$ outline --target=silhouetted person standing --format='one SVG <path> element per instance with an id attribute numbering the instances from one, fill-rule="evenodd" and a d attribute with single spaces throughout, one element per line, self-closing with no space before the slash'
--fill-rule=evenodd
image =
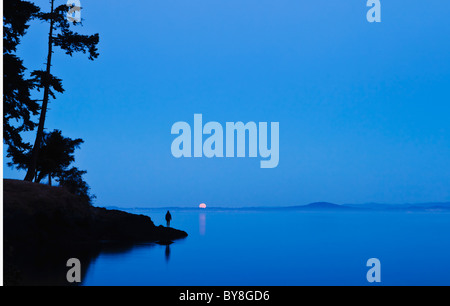
<path id="1" fill-rule="evenodd" d="M 171 215 L 169 211 L 168 210 L 165 216 L 166 221 L 167 223 L 167 227 L 170 227 L 170 222 L 172 219 Z"/>

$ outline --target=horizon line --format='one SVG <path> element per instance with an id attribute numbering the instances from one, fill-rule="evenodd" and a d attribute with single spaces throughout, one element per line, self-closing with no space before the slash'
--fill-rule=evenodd
<path id="1" fill-rule="evenodd" d="M 298 208 L 311 206 L 323 204 L 324 205 L 333 205 L 337 207 L 342 206 L 340 207 L 355 208 L 358 206 L 373 206 L 377 205 L 382 206 L 418 206 L 441 205 L 450 206 L 450 201 L 437 201 L 435 202 L 420 202 L 390 203 L 374 202 L 360 203 L 349 203 L 339 204 L 331 202 L 313 202 L 305 204 L 290 205 L 280 206 L 271 206 L 267 205 L 261 206 L 208 206 L 205 208 L 201 208 L 197 206 L 178 206 L 174 205 L 166 206 L 138 206 L 128 207 L 113 205 L 101 206 L 97 206 L 100 207 L 114 209 L 114 208 L 121 209 L 197 209 L 201 210 L 214 209 L 273 209 L 294 208 Z"/>

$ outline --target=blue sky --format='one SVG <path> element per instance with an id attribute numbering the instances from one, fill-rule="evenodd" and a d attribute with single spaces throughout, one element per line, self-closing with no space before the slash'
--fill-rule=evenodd
<path id="1" fill-rule="evenodd" d="M 54 54 L 53 73 L 63 79 L 66 92 L 51 103 L 46 124 L 47 130 L 62 129 L 64 136 L 84 138 L 85 142 L 76 154 L 77 166 L 89 172 L 85 177 L 97 198 L 95 204 L 101 206 L 195 206 L 203 202 L 213 206 L 262 206 L 295 205 L 318 201 L 341 203 L 383 202 L 388 203 L 450 201 L 450 39 L 449 2 L 442 0 L 418 1 L 382 0 L 382 23 L 367 23 L 365 1 L 295 0 L 270 1 L 266 0 L 122 1 L 81 0 L 83 24 L 81 33 L 100 33 L 99 58 L 92 62 L 82 55 L 68 56 L 59 51 Z M 194 113 L 203 113 L 203 121 L 234 122 L 280 122 L 280 162 L 276 169 L 260 169 L 259 158 L 174 158 L 171 154 L 171 125 L 179 120 L 193 124 Z M 42 69 L 45 62 L 47 24 L 33 23 L 19 50 L 29 70 Z M 4 177 L 23 178 L 24 174 L 4 167 Z M 36 1 L 43 8 L 48 8 L 48 1 Z"/>

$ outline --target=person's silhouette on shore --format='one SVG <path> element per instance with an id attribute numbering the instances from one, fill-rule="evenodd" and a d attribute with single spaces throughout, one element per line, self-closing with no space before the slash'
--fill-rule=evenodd
<path id="1" fill-rule="evenodd" d="M 172 218 L 170 213 L 168 210 L 165 216 L 166 221 L 167 223 L 167 227 L 170 227 L 170 222 Z"/>

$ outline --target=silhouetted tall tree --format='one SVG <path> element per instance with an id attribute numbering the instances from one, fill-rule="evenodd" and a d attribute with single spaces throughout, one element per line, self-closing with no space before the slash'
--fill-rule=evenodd
<path id="1" fill-rule="evenodd" d="M 50 186 L 52 177 L 60 177 L 62 174 L 71 163 L 75 161 L 74 153 L 76 148 L 78 148 L 83 141 L 82 139 L 77 139 L 73 140 L 62 136 L 61 131 L 56 130 L 51 133 L 45 133 L 42 141 L 42 145 L 39 154 L 39 162 L 37 166 L 37 176 L 36 181 L 40 182 L 44 177 L 48 176 L 48 183 Z"/>
<path id="2" fill-rule="evenodd" d="M 36 174 L 36 170 L 41 143 L 43 138 L 46 115 L 50 96 L 55 98 L 54 91 L 59 92 L 63 92 L 62 84 L 61 80 L 51 74 L 53 47 L 60 47 L 67 54 L 71 56 L 74 52 L 89 53 L 89 59 L 93 60 L 98 57 L 97 46 L 99 39 L 99 34 L 89 35 L 81 35 L 69 29 L 72 23 L 67 18 L 68 6 L 62 5 L 54 8 L 54 0 L 50 0 L 51 9 L 49 13 L 39 13 L 38 17 L 42 20 L 49 23 L 50 27 L 48 37 L 48 50 L 46 66 L 45 70 L 34 71 L 32 75 L 39 89 L 43 89 L 43 97 L 38 127 L 35 140 L 31 154 L 30 161 L 25 180 L 32 181 Z M 73 21 L 74 26 L 81 23 Z"/>
<path id="3" fill-rule="evenodd" d="M 22 154 L 31 149 L 31 144 L 24 142 L 21 136 L 22 131 L 29 131 L 34 129 L 36 124 L 32 119 L 33 115 L 38 115 L 39 105 L 36 101 L 31 99 L 31 90 L 35 87 L 34 80 L 26 79 L 24 74 L 26 70 L 21 59 L 15 53 L 21 39 L 26 33 L 29 26 L 29 21 L 36 17 L 39 11 L 38 7 L 28 1 L 16 0 L 4 1 L 3 20 L 4 24 L 3 31 L 3 128 L 4 132 L 3 136 L 4 142 L 8 147 L 8 156 Z"/>
<path id="4" fill-rule="evenodd" d="M 35 181 L 39 183 L 43 178 L 48 176 L 49 185 L 51 185 L 51 180 L 52 178 L 61 176 L 63 172 L 67 170 L 71 163 L 75 161 L 74 152 L 83 143 L 83 139 L 73 139 L 63 136 L 60 130 L 55 130 L 50 133 L 44 133 L 41 143 L 38 162 L 36 166 Z M 12 156 L 12 161 L 8 163 L 9 167 L 14 165 L 19 169 L 27 169 L 31 155 L 31 151 L 27 152 L 29 153 Z"/>
<path id="5" fill-rule="evenodd" d="M 89 201 L 94 197 L 88 193 L 90 189 L 87 183 L 83 180 L 82 176 L 88 172 L 74 167 L 68 168 L 75 160 L 74 154 L 76 149 L 83 143 L 82 139 L 73 139 L 63 136 L 60 130 L 55 130 L 50 133 L 44 133 L 39 153 L 39 158 L 36 167 L 35 182 L 39 183 L 43 178 L 48 177 L 48 183 L 50 186 L 53 178 L 59 182 L 60 186 L 67 188 L 70 192 L 80 196 Z M 25 154 L 19 154 L 12 157 L 12 161 L 8 163 L 9 167 L 14 165 L 19 169 L 27 169 L 32 152 L 29 151 Z"/>

